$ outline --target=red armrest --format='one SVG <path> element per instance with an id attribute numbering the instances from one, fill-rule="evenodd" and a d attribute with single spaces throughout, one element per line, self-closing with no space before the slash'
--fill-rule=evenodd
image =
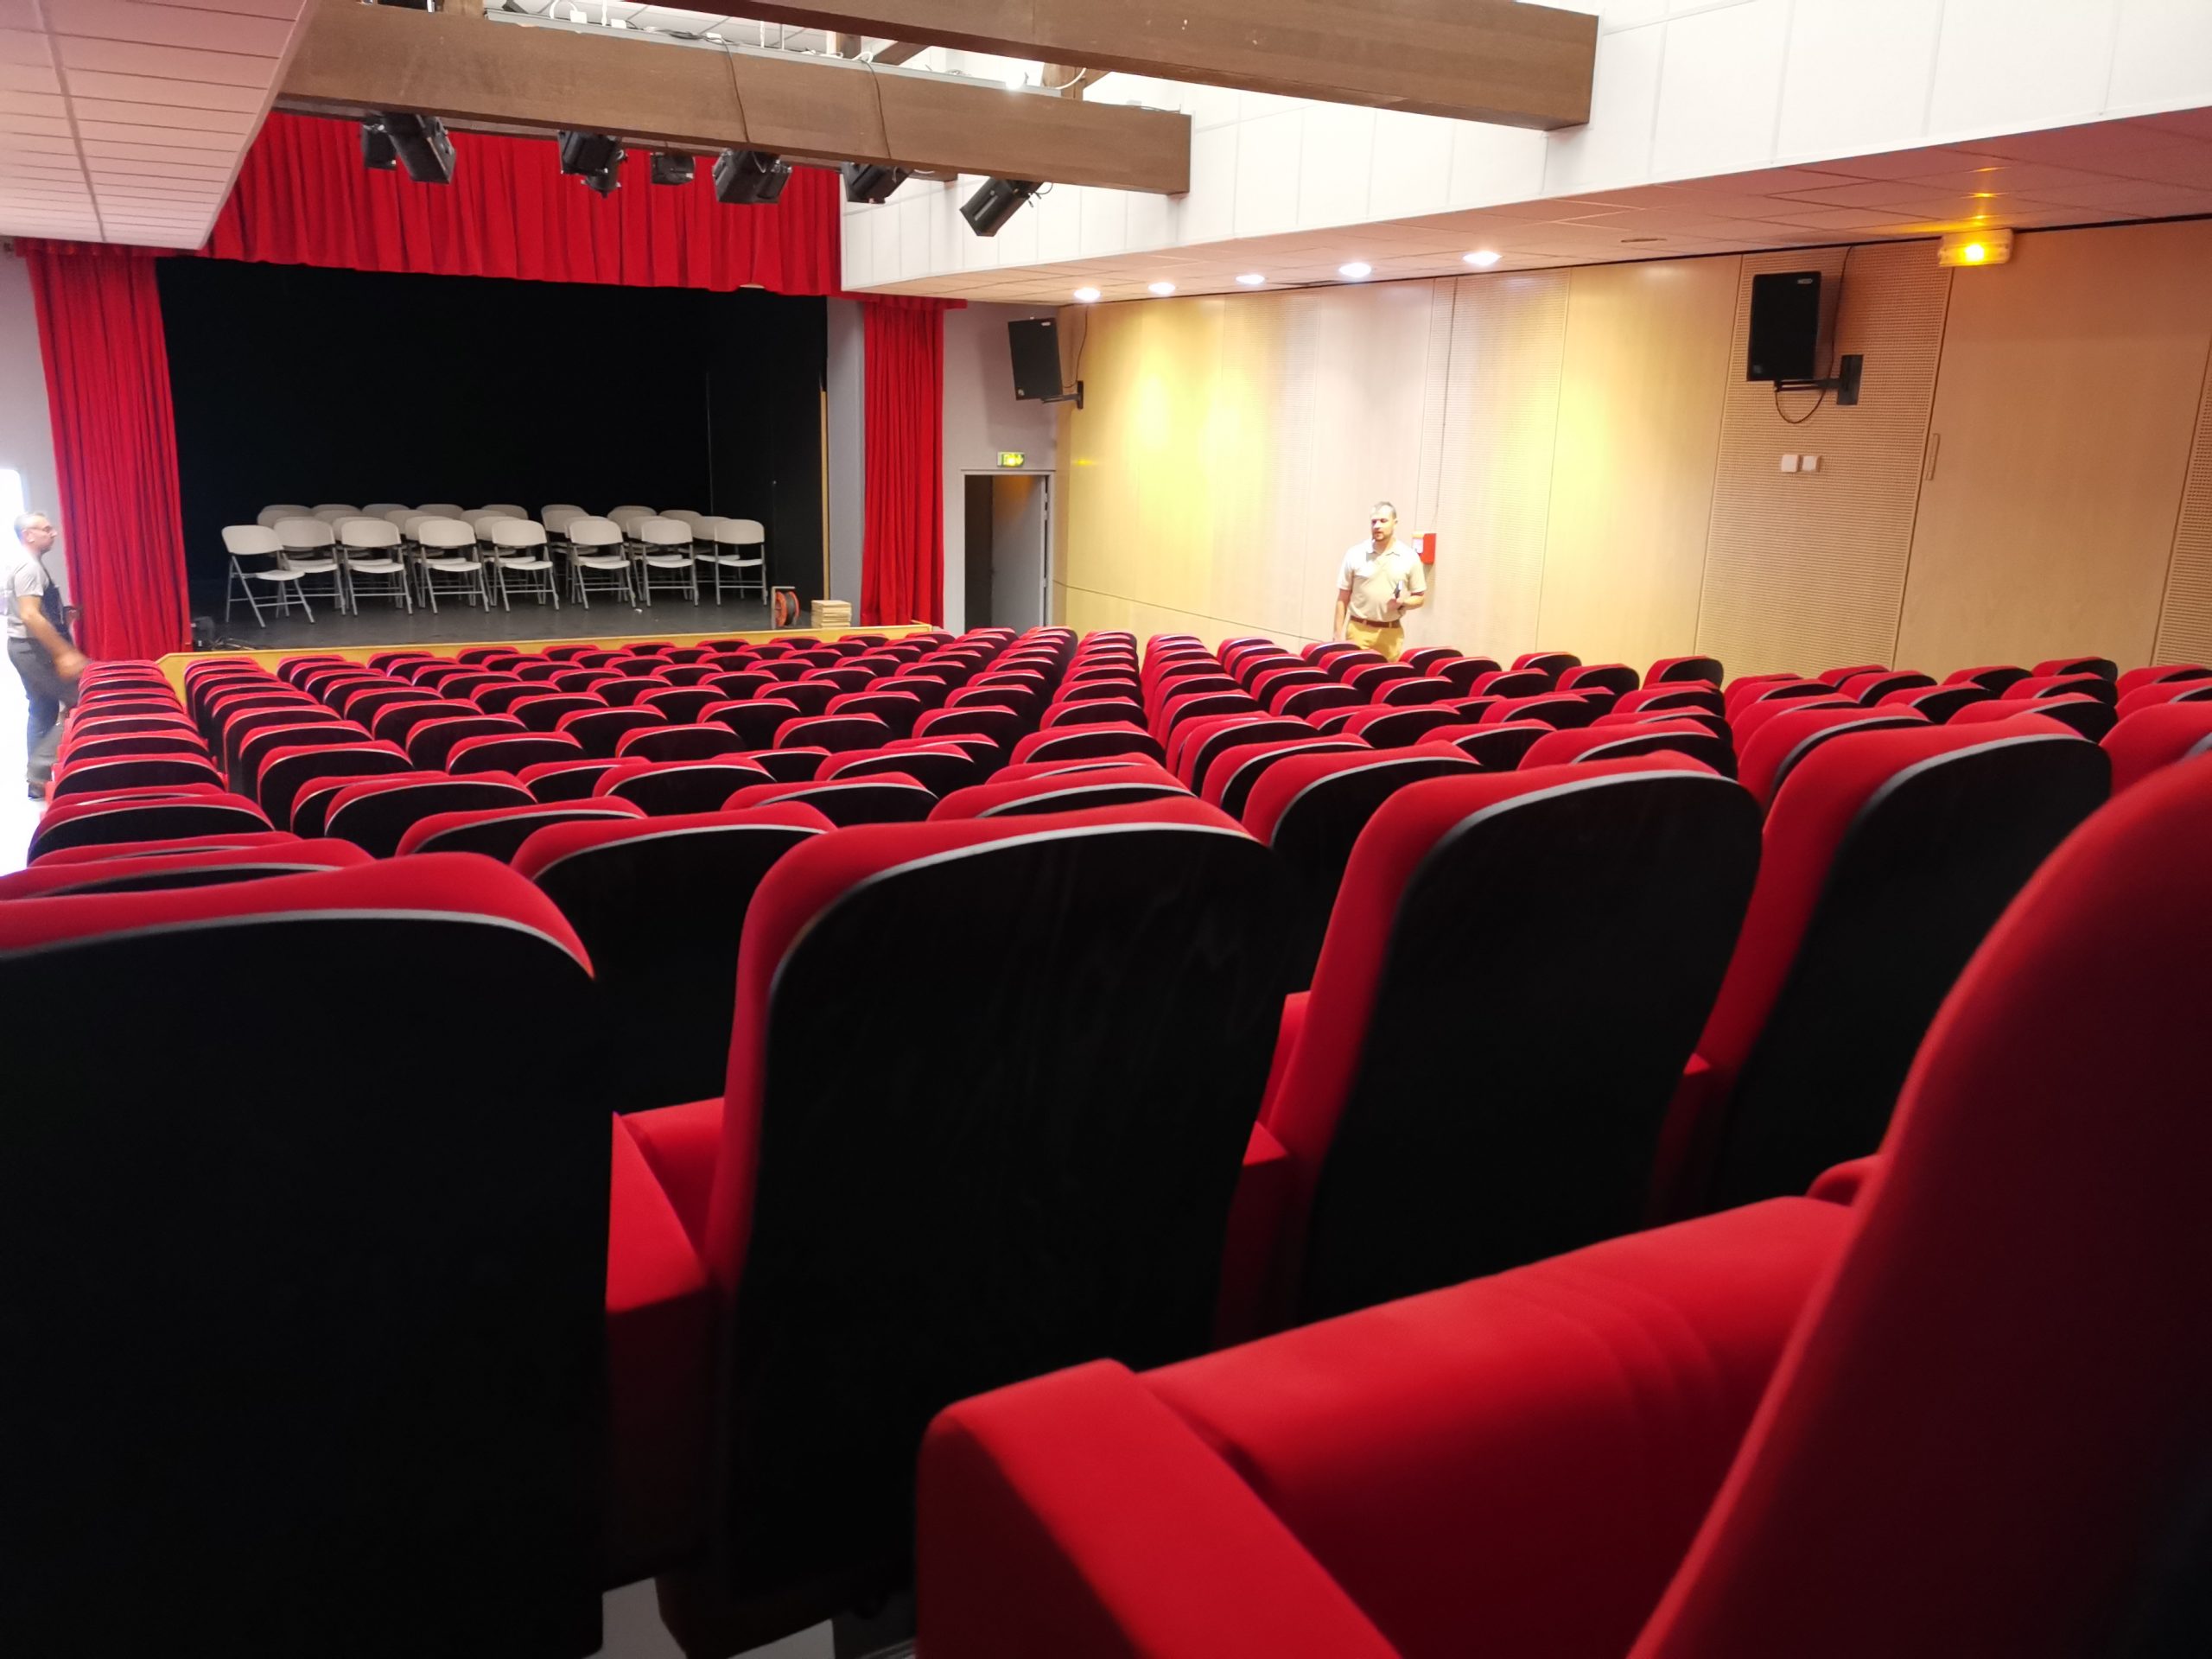
<path id="1" fill-rule="evenodd" d="M 1814 1199 L 1847 1205 L 1856 1204 L 1869 1183 L 1884 1164 L 1884 1155 L 1878 1152 L 1835 1166 L 1821 1174 L 1815 1181 L 1807 1195 Z"/>
<path id="2" fill-rule="evenodd" d="M 1125 1659 L 1131 1655 L 1217 1659 L 1388 1659 L 1393 1650 L 1260 1498 L 1141 1381 L 1116 1362 L 1100 1361 L 964 1402 L 939 1414 L 926 1435 L 920 1457 L 917 1575 L 920 1651 L 931 1659 Z"/>
<path id="3" fill-rule="evenodd" d="M 1261 1124 L 1254 1123 L 1229 1217 L 1213 1332 L 1217 1347 L 1248 1341 L 1279 1325 L 1275 1279 L 1280 1242 L 1293 1191 L 1291 1160 L 1286 1148 Z"/>
<path id="4" fill-rule="evenodd" d="M 705 1272 L 678 1217 L 620 1118 L 613 1121 L 606 1302 L 609 1476 L 606 1575 L 613 1586 L 646 1575 L 683 1552 L 697 1538 L 703 1518 L 715 1307 Z"/>

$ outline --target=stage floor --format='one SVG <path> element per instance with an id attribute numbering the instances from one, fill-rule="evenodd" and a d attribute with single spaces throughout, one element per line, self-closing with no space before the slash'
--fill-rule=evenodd
<path id="1" fill-rule="evenodd" d="M 518 602 L 512 610 L 484 609 L 462 602 L 445 604 L 436 614 L 419 606 L 411 616 L 387 601 L 367 601 L 360 615 L 340 615 L 318 605 L 312 624 L 295 610 L 282 619 L 270 613 L 266 627 L 257 627 L 244 606 L 235 607 L 227 630 L 217 612 L 218 650 L 239 651 L 325 649 L 372 645 L 385 647 L 567 637 L 649 637 L 768 630 L 772 625 L 767 606 L 727 598 L 719 607 L 709 599 L 696 606 L 677 595 L 640 611 L 613 602 L 595 602 L 588 608 L 564 602 L 558 611 L 540 602 Z"/>

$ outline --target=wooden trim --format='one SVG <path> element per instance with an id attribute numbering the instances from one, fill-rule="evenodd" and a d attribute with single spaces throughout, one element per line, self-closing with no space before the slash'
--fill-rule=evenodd
<path id="1" fill-rule="evenodd" d="M 1598 20 L 1593 16 L 1511 0 L 1179 0 L 1173 7 L 1126 0 L 753 0 L 745 15 L 779 22 L 1132 73 L 1547 130 L 1588 122 Z"/>
<path id="2" fill-rule="evenodd" d="M 380 110 L 439 115 L 461 126 L 529 135 L 575 128 L 609 133 L 639 147 L 708 151 L 743 146 L 809 161 L 865 161 L 903 167 L 1178 194 L 1189 188 L 1190 118 L 1177 112 L 1100 105 L 842 59 L 608 36 L 556 27 L 505 23 L 463 15 L 322 0 L 281 84 L 279 106 L 297 111 L 359 118 Z"/>

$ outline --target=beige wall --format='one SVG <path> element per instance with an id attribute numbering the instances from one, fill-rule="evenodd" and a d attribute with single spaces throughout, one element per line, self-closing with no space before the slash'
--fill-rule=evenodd
<path id="1" fill-rule="evenodd" d="M 1328 629 L 1336 563 L 1378 495 L 1398 501 L 1407 530 L 1439 534 L 1432 602 L 1408 635 L 1503 658 L 1539 646 L 1643 665 L 1658 656 L 1706 650 L 1738 673 L 1885 659 L 1930 670 L 2093 650 L 2130 662 L 2212 655 L 2212 426 L 2205 375 L 2212 348 L 2212 220 L 2023 235 L 2010 266 L 1951 276 L 1923 242 L 1090 308 L 1063 313 L 1089 393 L 1082 413 L 1063 407 L 1059 453 L 1067 499 L 1056 569 L 1055 610 L 1072 626 L 1318 639 Z M 1742 380 L 1751 276 L 1790 268 L 1845 276 L 1835 349 L 1866 356 L 1863 400 L 1851 410 L 1813 399 Z M 1783 453 L 1820 454 L 1817 473 L 1782 474 Z"/>

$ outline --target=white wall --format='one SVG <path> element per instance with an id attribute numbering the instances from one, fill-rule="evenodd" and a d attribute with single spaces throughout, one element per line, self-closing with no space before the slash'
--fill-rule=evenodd
<path id="1" fill-rule="evenodd" d="M 1000 451 L 1022 450 L 1028 471 L 1046 471 L 1055 467 L 1056 424 L 1053 405 L 1016 400 L 1006 324 L 1014 319 L 1053 316 L 1054 309 L 982 304 L 949 310 L 944 315 L 944 416 L 945 626 L 957 630 L 964 626 L 965 474 L 995 469 Z"/>
<path id="2" fill-rule="evenodd" d="M 42 364 L 28 268 L 13 252 L 0 255 L 0 465 L 22 473 L 27 508 L 58 513 L 54 454 Z M 63 524 L 62 557 L 48 562 L 67 591 L 67 524 Z M 12 534 L 11 527 L 0 525 L 0 534 Z"/>
<path id="3" fill-rule="evenodd" d="M 847 601 L 859 615 L 865 516 L 865 323 L 862 302 L 832 298 L 827 302 L 827 346 L 828 472 L 830 597 Z"/>
<path id="4" fill-rule="evenodd" d="M 957 208 L 980 181 L 911 181 L 886 206 L 849 209 L 843 226 L 843 281 L 853 289 L 977 270 L 1011 269 L 1564 197 L 2212 105 L 2212 0 L 1556 0 L 1601 17 L 1590 124 L 1550 134 L 1122 75 L 1108 76 L 1088 91 L 1091 99 L 1180 109 L 1192 116 L 1192 189 L 1178 198 L 1068 186 L 1055 188 L 988 240 L 969 234 Z M 946 67 L 995 75 L 1007 61 L 954 53 Z"/>

